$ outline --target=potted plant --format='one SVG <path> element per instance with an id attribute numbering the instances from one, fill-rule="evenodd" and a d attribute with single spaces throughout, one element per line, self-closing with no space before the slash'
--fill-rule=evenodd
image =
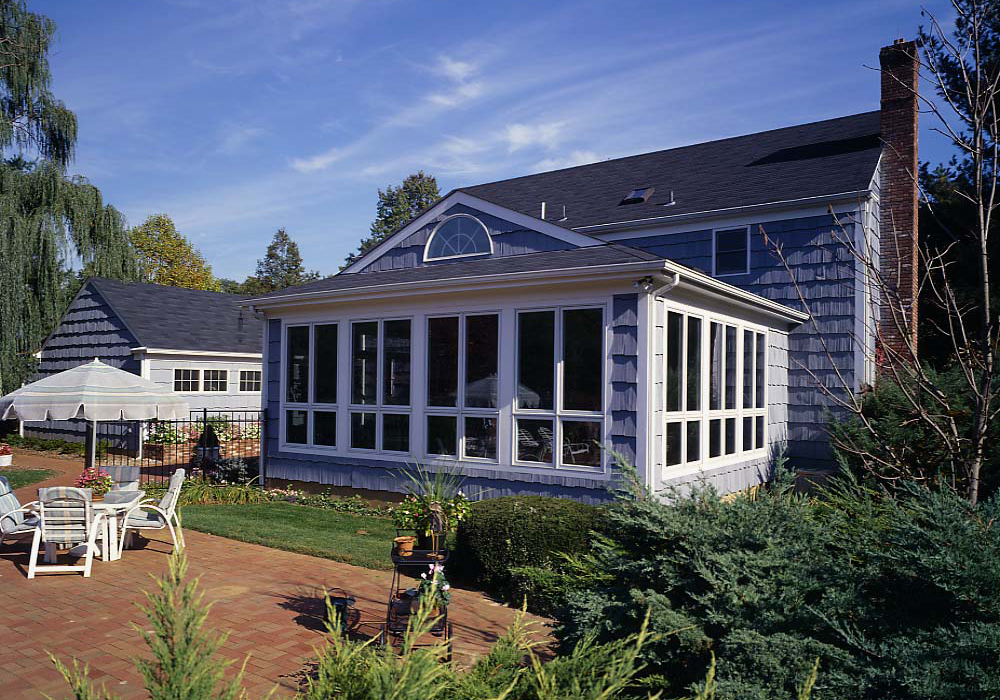
<path id="1" fill-rule="evenodd" d="M 0 467 L 10 466 L 12 462 L 12 450 L 9 444 L 4 443 L 0 443 Z"/>
<path id="2" fill-rule="evenodd" d="M 421 573 L 421 580 L 417 587 L 417 591 L 415 599 L 418 605 L 426 601 L 430 608 L 431 617 L 439 617 L 450 602 L 450 585 L 444 574 L 444 566 L 440 564 L 430 564 L 428 572 Z"/>
<path id="3" fill-rule="evenodd" d="M 460 488 L 465 478 L 456 470 L 442 469 L 432 473 L 419 466 L 415 471 L 403 470 L 409 482 L 406 487 L 407 493 L 402 504 L 394 510 L 398 528 L 415 530 L 419 539 L 418 548 L 424 550 L 441 548 L 438 537 L 456 527 L 469 514 L 469 502 Z"/>
<path id="4" fill-rule="evenodd" d="M 90 488 L 95 498 L 100 498 L 114 487 L 114 482 L 110 474 L 96 467 L 85 468 L 75 483 L 76 487 L 81 488 Z"/>

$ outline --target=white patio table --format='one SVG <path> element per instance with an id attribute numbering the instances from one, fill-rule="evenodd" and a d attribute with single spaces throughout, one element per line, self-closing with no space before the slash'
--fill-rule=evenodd
<path id="1" fill-rule="evenodd" d="M 102 543 L 102 560 L 107 561 L 113 561 L 119 559 L 118 532 L 118 521 L 120 516 L 139 503 L 145 496 L 145 491 L 137 490 L 135 491 L 112 491 L 107 493 L 103 499 L 93 501 L 92 506 L 95 512 L 106 515 L 105 522 L 104 539 Z"/>

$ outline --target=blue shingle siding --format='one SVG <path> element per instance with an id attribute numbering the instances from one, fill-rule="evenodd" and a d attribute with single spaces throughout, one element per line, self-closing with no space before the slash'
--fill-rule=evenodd
<path id="1" fill-rule="evenodd" d="M 509 221 L 481 212 L 465 205 L 458 204 L 446 210 L 445 215 L 465 213 L 475 216 L 486 226 L 493 240 L 494 250 L 494 257 L 504 257 L 521 254 L 572 249 L 573 245 L 536 231 L 526 229 Z M 435 221 L 408 236 L 378 258 L 360 270 L 360 272 L 373 272 L 422 266 L 424 249 L 426 242 L 437 222 Z M 434 264 L 447 264 L 447 261 L 442 261 Z"/>
<path id="2" fill-rule="evenodd" d="M 277 454 L 279 442 L 280 410 L 282 340 L 282 323 L 280 319 L 272 319 L 267 321 L 265 340 L 267 347 L 265 374 L 266 387 L 265 392 L 267 411 L 266 423 L 267 441 L 266 449 L 268 455 Z M 268 460 L 268 473 L 270 474 L 270 460 Z"/>
<path id="3" fill-rule="evenodd" d="M 638 379 L 636 370 L 638 363 L 638 295 L 634 294 L 614 295 L 612 314 L 612 346 L 611 409 L 612 413 L 611 438 L 612 447 L 635 465 L 637 443 L 637 424 Z"/>
<path id="4" fill-rule="evenodd" d="M 834 403 L 817 387 L 817 379 L 827 387 L 836 388 L 841 384 L 830 360 L 831 356 L 849 385 L 856 389 L 860 381 L 859 370 L 863 365 L 863 353 L 859 352 L 854 338 L 859 329 L 858 317 L 865 312 L 859 308 L 858 283 L 858 264 L 844 240 L 845 236 L 856 236 L 853 212 L 842 212 L 834 216 L 827 215 L 780 220 L 751 227 L 750 273 L 721 277 L 728 283 L 801 311 L 806 310 L 798 297 L 801 290 L 816 321 L 807 321 L 789 335 L 788 394 L 788 453 L 795 467 L 828 466 L 832 465 L 824 425 Z M 712 230 L 686 232 L 616 241 L 660 255 L 711 274 Z M 773 250 L 779 245 L 800 286 L 798 291 Z M 770 242 L 760 233 L 762 227 Z"/>

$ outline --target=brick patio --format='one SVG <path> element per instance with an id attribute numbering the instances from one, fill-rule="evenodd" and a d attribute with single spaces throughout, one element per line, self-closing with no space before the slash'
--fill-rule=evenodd
<path id="1" fill-rule="evenodd" d="M 91 676 L 122 698 L 144 698 L 146 693 L 130 659 L 146 650 L 132 624 L 146 625 L 145 616 L 136 608 L 151 585 L 150 575 L 165 572 L 169 545 L 152 539 L 146 548 L 127 552 L 121 561 L 111 562 L 96 560 L 91 578 L 85 579 L 79 574 L 49 574 L 26 580 L 27 545 L 9 544 L 0 546 L 0 588 L 4 595 L 0 632 L 0 698 L 41 698 L 43 692 L 58 700 L 69 696 L 66 686 L 47 658 L 48 651 L 65 660 L 73 656 L 91 665 Z M 384 614 L 391 574 L 230 540 L 187 530 L 189 573 L 200 578 L 206 600 L 213 602 L 209 626 L 230 634 L 222 653 L 239 664 L 248 658 L 244 683 L 251 698 L 262 697 L 277 685 L 276 698 L 293 695 L 299 673 L 322 638 L 322 590 L 340 590 L 356 598 L 360 617 L 359 634 L 371 634 Z M 464 664 L 484 652 L 513 619 L 516 612 L 473 591 L 455 590 L 449 612 L 455 631 L 455 660 Z M 52 468 L 65 473 L 45 483 L 70 483 L 80 463 L 22 454 L 15 465 Z M 18 492 L 21 501 L 32 500 L 37 485 Z M 535 617 L 542 633 L 544 620 Z"/>

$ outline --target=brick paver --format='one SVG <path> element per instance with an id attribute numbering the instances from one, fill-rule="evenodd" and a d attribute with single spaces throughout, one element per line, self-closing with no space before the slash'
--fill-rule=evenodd
<path id="1" fill-rule="evenodd" d="M 27 544 L 0 545 L 0 589 L 4 593 L 0 628 L 0 699 L 40 698 L 44 692 L 57 700 L 70 695 L 47 657 L 48 651 L 67 661 L 72 656 L 88 663 L 93 676 L 122 698 L 142 698 L 146 696 L 131 659 L 146 650 L 133 624 L 147 629 L 148 623 L 138 606 L 153 583 L 149 576 L 165 573 L 170 543 L 152 539 L 144 549 L 128 550 L 119 562 L 95 561 L 91 578 L 85 579 L 79 573 L 42 575 L 26 580 Z M 322 590 L 341 591 L 356 598 L 360 618 L 355 629 L 359 635 L 373 634 L 384 615 L 391 574 L 187 531 L 189 573 L 199 577 L 206 600 L 213 604 L 209 619 L 210 628 L 230 634 L 222 654 L 240 665 L 246 659 L 245 684 L 251 698 L 262 697 L 277 685 L 276 697 L 292 696 L 302 669 L 313 655 L 312 649 L 322 642 Z M 455 629 L 455 659 L 464 664 L 484 652 L 512 621 L 516 612 L 475 592 L 455 589 L 449 613 Z M 43 466 L 67 472 L 46 483 L 70 483 L 80 468 L 79 462 L 20 454 L 16 466 Z M 21 500 L 31 500 L 37 484 L 18 493 Z M 530 617 L 538 623 L 539 636 L 545 635 L 544 619 Z"/>

